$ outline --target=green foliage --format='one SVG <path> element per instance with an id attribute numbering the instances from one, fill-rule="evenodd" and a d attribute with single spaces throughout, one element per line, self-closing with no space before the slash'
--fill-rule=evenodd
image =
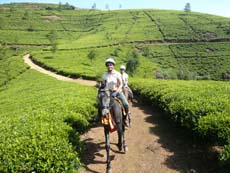
<path id="1" fill-rule="evenodd" d="M 96 56 L 104 55 L 101 52 L 102 48 L 110 48 L 120 46 L 129 48 L 131 43 L 140 47 L 143 58 L 149 65 L 144 62 L 140 64 L 136 71 L 136 76 L 141 77 L 146 76 L 152 78 L 154 68 L 158 69 L 167 78 L 175 79 L 179 73 L 179 79 L 207 79 L 222 80 L 222 73 L 226 73 L 229 65 L 229 54 L 227 41 L 230 39 L 229 22 L 228 18 L 192 12 L 188 14 L 181 11 L 153 10 L 122 10 L 112 11 L 86 10 L 65 10 L 65 7 L 69 7 L 69 4 L 32 4 L 27 3 L 23 4 L 16 4 L 0 5 L 1 12 L 0 17 L 1 21 L 0 26 L 0 33 L 2 41 L 8 44 L 38 45 L 43 46 L 51 45 L 52 52 L 63 51 L 78 51 L 84 49 L 93 49 L 99 54 Z M 126 58 L 127 63 L 128 54 L 121 56 L 119 50 L 114 49 L 109 53 L 116 57 Z M 184 44 L 166 45 L 173 42 L 183 43 Z M 187 44 L 193 42 L 200 42 L 202 41 L 207 43 Z M 159 43 L 162 45 L 148 45 L 148 43 Z M 84 68 L 87 72 L 89 67 L 85 64 Z M 55 36 L 47 38 L 50 34 Z M 51 34 L 54 30 L 56 34 Z M 64 73 L 68 73 L 69 69 Z M 57 46 L 57 39 L 58 41 L 58 49 Z M 96 70 L 93 70 L 94 75 Z"/>
<path id="2" fill-rule="evenodd" d="M 71 5 L 67 2 L 63 5 L 60 3 L 59 2 L 58 10 L 73 10 L 76 8 L 72 5 Z"/>
<path id="3" fill-rule="evenodd" d="M 50 31 L 50 32 L 47 36 L 47 37 L 49 40 L 52 47 L 51 50 L 54 54 L 57 50 L 57 32 L 54 30 Z"/>
<path id="4" fill-rule="evenodd" d="M 174 54 L 175 57 L 180 67 L 180 71 L 184 72 L 188 71 L 193 76 L 192 79 L 208 79 L 221 80 L 222 78 L 222 74 L 227 72 L 229 68 L 230 63 L 229 60 L 230 52 L 228 48 L 229 47 L 229 43 L 203 43 L 201 44 L 197 44 L 175 45 L 170 45 L 170 48 Z M 184 78 L 183 76 L 182 79 Z"/>
<path id="5" fill-rule="evenodd" d="M 186 3 L 184 10 L 186 12 L 191 12 L 191 7 L 190 3 Z"/>
<path id="6" fill-rule="evenodd" d="M 179 79 L 186 80 L 195 80 L 196 78 L 196 74 L 189 72 L 188 69 L 181 67 L 180 66 L 179 71 L 177 75 L 178 80 Z"/>
<path id="7" fill-rule="evenodd" d="M 88 58 L 91 62 L 91 64 L 94 59 L 95 61 L 96 55 L 96 54 L 94 50 L 91 50 L 87 56 Z"/>
<path id="8" fill-rule="evenodd" d="M 16 79 L 10 82 L 8 89 L 0 94 L 0 123 L 1 121 L 0 134 L 1 139 L 0 148 L 0 161 L 0 172 L 28 172 L 32 171 L 37 172 L 74 172 L 80 167 L 79 154 L 82 150 L 82 145 L 79 138 L 79 133 L 85 132 L 89 125 L 88 120 L 92 118 L 96 113 L 96 109 L 94 105 L 96 104 L 96 89 L 71 83 L 61 82 L 33 71 L 29 70 L 21 75 Z"/>
<path id="9" fill-rule="evenodd" d="M 229 149 L 230 141 L 230 110 L 229 108 L 230 98 L 228 94 L 230 90 L 229 84 L 224 82 L 204 81 L 192 81 L 150 80 L 139 79 L 135 78 L 136 79 L 130 80 L 130 85 L 135 93 L 139 94 L 147 101 L 154 105 L 158 105 L 161 109 L 168 113 L 171 119 L 172 119 L 177 123 L 193 132 L 198 135 L 205 140 L 219 145 L 227 145 L 223 153 L 221 154 L 220 159 L 221 161 L 229 163 L 230 155 Z"/>
<path id="10" fill-rule="evenodd" d="M 55 57 L 52 57 L 51 51 L 35 51 L 32 53 L 33 57 L 39 64 L 48 68 L 60 74 L 68 76 L 77 77 L 81 77 L 87 79 L 99 79 L 99 76 L 103 74 L 106 70 L 104 62 L 107 58 L 111 56 L 111 54 L 117 51 L 118 56 L 114 57 L 116 61 L 115 69 L 119 70 L 120 65 L 125 64 L 130 51 L 133 51 L 131 46 L 124 47 L 118 46 L 110 48 L 109 47 L 97 49 L 93 48 L 86 49 L 72 50 L 58 50 Z M 95 54 L 95 58 L 92 62 L 88 57 L 93 51 Z M 147 65 L 150 66 L 146 69 L 150 74 L 153 63 L 149 62 Z M 141 71 L 136 73 L 142 76 L 143 72 Z M 146 66 L 144 63 L 143 66 Z"/>
<path id="11" fill-rule="evenodd" d="M 230 159 L 230 145 L 225 145 L 224 152 L 221 154 L 219 159 L 222 161 L 222 165 L 228 165 L 225 167 L 229 166 L 228 167 L 225 171 L 224 169 L 225 172 L 221 171 L 223 173 L 227 172 L 226 173 L 229 171 Z"/>
<path id="12" fill-rule="evenodd" d="M 135 74 L 140 63 L 139 60 L 139 56 L 137 51 L 133 50 L 132 54 L 131 55 L 128 59 L 126 65 L 126 71 L 132 75 L 130 76 L 134 76 L 134 74 Z"/>
<path id="13" fill-rule="evenodd" d="M 225 144 L 230 142 L 230 116 L 227 114 L 221 113 L 218 113 L 209 115 L 202 117 L 199 121 L 198 126 L 197 128 L 200 133 L 203 136 L 205 136 L 213 141 L 217 141 L 222 144 Z"/>
<path id="14" fill-rule="evenodd" d="M 23 63 L 22 56 L 23 55 L 19 56 L 16 55 L 14 50 L 7 48 L 3 45 L 4 46 L 0 46 L 0 87 L 2 86 L 7 87 L 7 85 L 11 80 L 15 78 L 19 75 L 27 70 L 27 68 L 25 64 Z M 23 51 L 19 50 L 16 52 L 20 53 Z"/>
<path id="15" fill-rule="evenodd" d="M 39 44 L 44 44 L 44 36 L 52 30 L 56 29 L 59 37 L 62 38 L 61 48 L 73 48 L 97 46 L 131 42 L 150 41 L 168 41 L 173 42 L 178 39 L 178 42 L 185 41 L 189 42 L 193 41 L 208 40 L 218 40 L 230 38 L 228 33 L 229 19 L 221 17 L 191 12 L 188 16 L 183 12 L 160 10 L 127 10 L 115 11 L 83 10 L 45 10 L 47 7 L 59 9 L 67 5 L 58 4 L 52 7 L 48 3 L 44 9 L 42 5 L 36 4 L 30 6 L 20 7 L 15 7 L 15 11 L 11 12 L 1 4 L 0 8 L 4 9 L 0 15 L 1 21 L 1 32 L 8 30 L 13 31 L 10 35 L 3 35 L 2 40 L 8 43 L 14 43 L 10 37 L 14 37 L 18 33 L 26 30 L 32 26 L 33 31 L 36 31 L 36 39 Z M 29 38 L 20 37 L 19 43 L 26 43 L 35 44 L 34 42 L 30 42 Z M 25 9 L 30 9 L 30 12 L 25 12 Z M 27 33 L 31 35 L 34 33 Z"/>
<path id="16" fill-rule="evenodd" d="M 103 72 L 105 59 L 113 55 L 117 63 L 116 68 L 125 63 L 131 75 L 142 78 L 154 78 L 160 75 L 165 79 L 208 79 L 221 80 L 222 74 L 229 72 L 230 58 L 229 46 L 230 34 L 230 19 L 222 17 L 190 12 L 159 10 L 124 10 L 110 11 L 88 10 L 67 10 L 74 8 L 68 4 L 16 4 L 0 5 L 0 29 L 1 41 L 8 45 L 0 48 L 0 90 L 5 92 L 0 92 L 0 136 L 2 140 L 0 146 L 0 172 L 73 172 L 80 167 L 79 156 L 82 150 L 82 144 L 79 140 L 79 135 L 87 130 L 89 124 L 88 120 L 96 113 L 95 104 L 95 89 L 73 84 L 65 84 L 28 70 L 22 62 L 21 56 L 25 51 L 23 47 L 33 55 L 33 59 L 41 65 L 60 74 L 73 77 L 80 77 L 100 80 Z M 224 162 L 229 163 L 229 105 L 230 99 L 228 95 L 230 89 L 228 85 L 222 82 L 186 81 L 144 80 L 136 79 L 130 83 L 134 91 L 144 95 L 151 104 L 156 104 L 168 113 L 175 122 L 191 130 L 203 138 L 218 144 L 226 144 L 225 150 L 219 159 Z"/>

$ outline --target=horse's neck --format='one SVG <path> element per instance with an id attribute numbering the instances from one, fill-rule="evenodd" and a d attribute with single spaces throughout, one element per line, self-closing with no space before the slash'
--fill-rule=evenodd
<path id="1" fill-rule="evenodd" d="M 113 97 L 110 97 L 110 104 L 109 104 L 111 108 L 114 104 L 115 100 Z"/>

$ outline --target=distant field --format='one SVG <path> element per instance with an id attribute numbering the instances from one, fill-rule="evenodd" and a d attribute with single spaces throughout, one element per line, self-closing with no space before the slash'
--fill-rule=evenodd
<path id="1" fill-rule="evenodd" d="M 156 78 L 154 71 L 161 73 L 167 78 L 177 79 L 179 73 L 187 73 L 188 77 L 184 76 L 185 79 L 209 79 L 220 80 L 225 72 L 229 71 L 230 62 L 229 58 L 230 54 L 229 48 L 230 44 L 221 42 L 219 43 L 201 43 L 162 45 L 153 45 L 147 44 L 132 46 L 131 45 L 107 47 L 103 48 L 91 48 L 75 50 L 58 50 L 54 57 L 52 52 L 48 51 L 36 52 L 32 54 L 34 59 L 47 66 L 52 68 L 56 71 L 63 72 L 67 74 L 75 74 L 76 76 L 80 76 L 84 78 L 96 78 L 97 75 L 102 73 L 106 68 L 97 68 L 100 67 L 104 67 L 104 61 L 108 56 L 113 56 L 117 63 L 116 69 L 119 70 L 119 66 L 127 63 L 127 59 L 130 57 L 133 50 L 138 50 L 139 60 L 140 58 L 140 64 L 135 75 L 138 77 Z M 92 61 L 88 58 L 88 54 L 93 50 L 96 54 L 96 58 Z"/>
<path id="2" fill-rule="evenodd" d="M 0 20 L 1 18 L 0 28 L 1 42 L 13 45 L 37 45 L 44 46 L 51 45 L 48 36 L 51 31 L 56 31 L 57 52 L 54 58 L 46 49 L 41 48 L 41 52 L 34 54 L 33 58 L 58 71 L 73 74 L 87 78 L 95 78 L 96 74 L 101 73 L 101 71 L 95 72 L 96 67 L 88 62 L 82 63 L 91 49 L 97 52 L 95 62 L 96 66 L 101 66 L 106 58 L 114 53 L 118 48 L 122 50 L 117 58 L 118 64 L 127 63 L 128 53 L 133 50 L 139 49 L 139 53 L 141 62 L 135 75 L 139 77 L 156 77 L 155 71 L 165 78 L 178 79 L 208 79 L 221 80 L 224 73 L 229 72 L 229 53 L 228 49 L 230 37 L 230 19 L 222 17 L 193 12 L 189 13 L 178 11 L 156 10 L 124 10 L 110 11 L 88 10 L 58 10 L 58 6 L 47 4 L 45 5 L 16 4 L 12 5 L 0 5 Z M 57 10 L 47 10 L 52 7 Z M 33 10 L 24 11 L 24 8 Z M 85 51 L 78 48 L 86 48 Z"/>

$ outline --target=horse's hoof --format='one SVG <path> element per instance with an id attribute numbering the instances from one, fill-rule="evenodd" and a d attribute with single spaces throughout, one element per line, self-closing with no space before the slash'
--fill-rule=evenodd
<path id="1" fill-rule="evenodd" d="M 128 152 L 128 146 L 126 146 L 128 145 L 124 146 L 124 153 Z"/>
<path id="2" fill-rule="evenodd" d="M 132 124 L 130 120 L 129 123 L 129 128 L 131 128 Z"/>
<path id="3" fill-rule="evenodd" d="M 124 124 L 125 127 L 129 127 L 129 125 L 128 121 L 125 121 Z"/>
<path id="4" fill-rule="evenodd" d="M 110 167 L 111 168 L 107 168 L 106 173 L 112 173 L 112 168 Z"/>
<path id="5" fill-rule="evenodd" d="M 120 152 L 121 150 L 122 152 L 122 145 L 117 144 L 117 146 Z"/>

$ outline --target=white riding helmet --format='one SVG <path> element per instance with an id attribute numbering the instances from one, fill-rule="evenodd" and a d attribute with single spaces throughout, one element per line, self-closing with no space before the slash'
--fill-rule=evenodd
<path id="1" fill-rule="evenodd" d="M 105 61 L 105 65 L 107 65 L 107 63 L 112 63 L 114 66 L 116 64 L 113 58 L 109 58 Z"/>
<path id="2" fill-rule="evenodd" d="M 123 65 L 121 65 L 120 68 L 120 70 L 125 70 L 127 68 Z"/>

